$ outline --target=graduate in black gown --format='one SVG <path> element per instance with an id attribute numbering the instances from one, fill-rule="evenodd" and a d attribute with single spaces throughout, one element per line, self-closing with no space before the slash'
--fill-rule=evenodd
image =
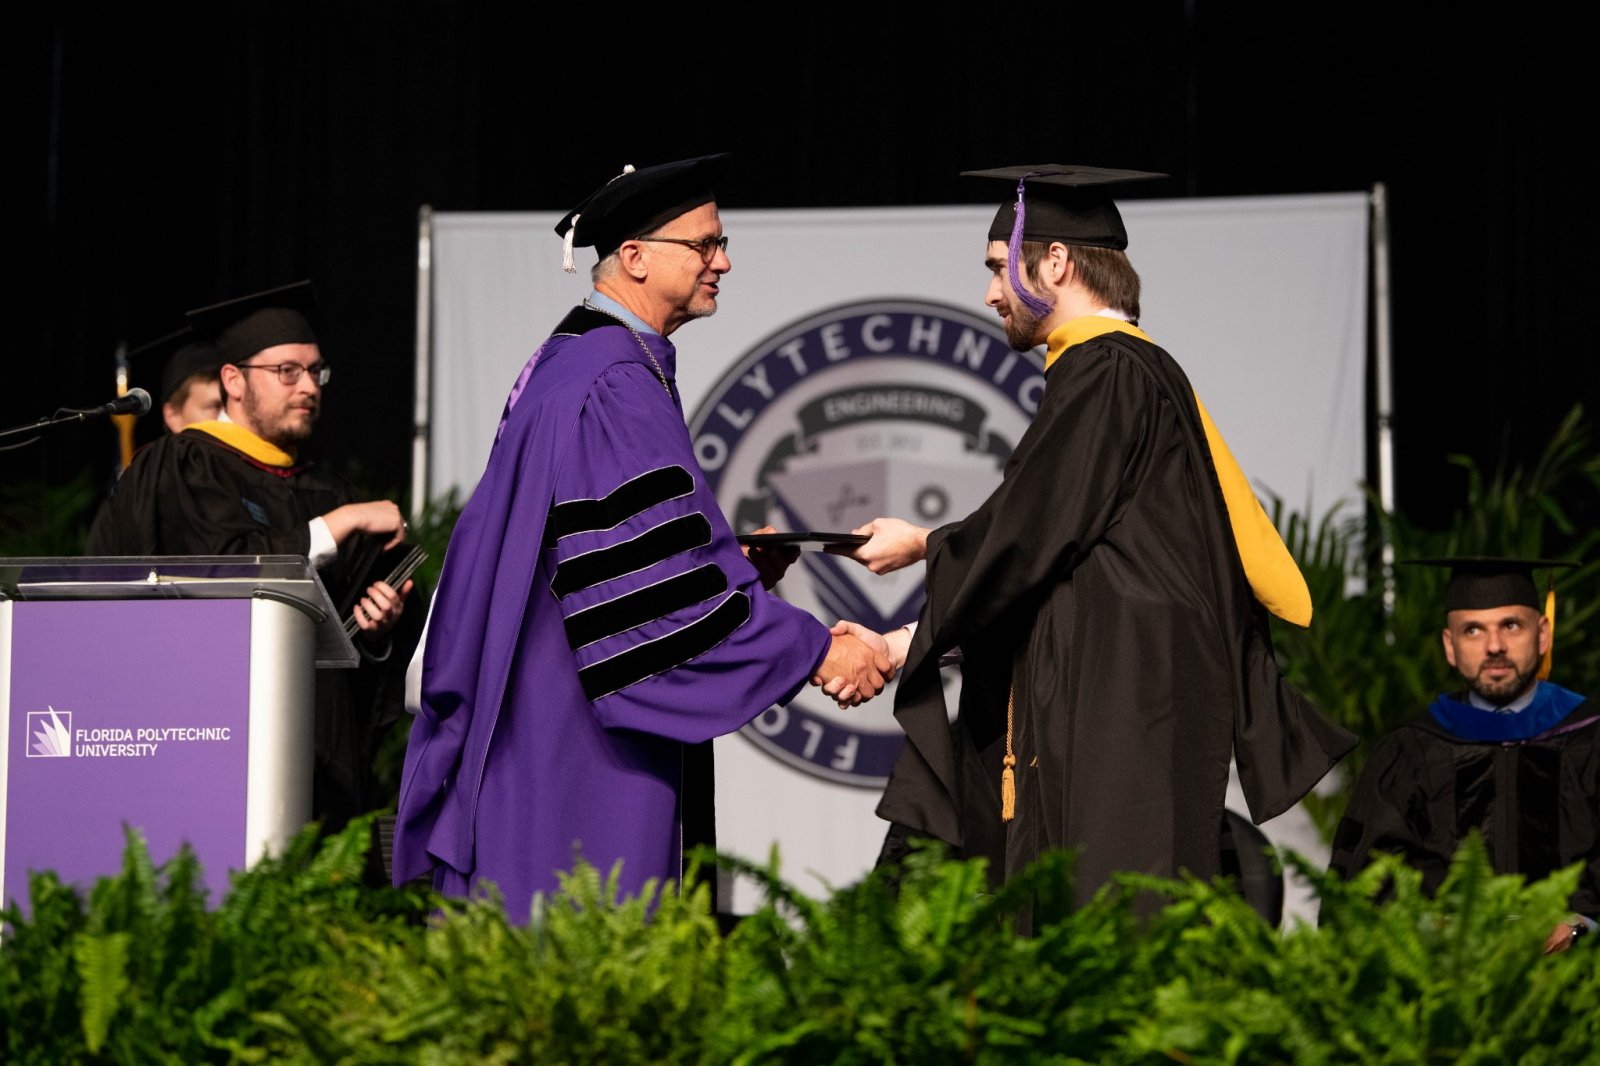
<path id="1" fill-rule="evenodd" d="M 394 590 L 382 581 L 359 588 L 377 551 L 398 546 L 408 529 L 398 507 L 389 500 L 357 502 L 345 479 L 299 454 L 320 413 L 322 390 L 331 376 L 310 323 L 315 301 L 308 281 L 189 312 L 191 329 L 216 348 L 225 403 L 217 419 L 194 422 L 137 452 L 91 532 L 87 553 L 102 556 L 189 555 L 299 555 L 311 559 L 335 603 L 351 602 L 364 664 L 355 670 L 317 671 L 313 815 L 330 831 L 382 804 L 372 787 L 371 761 L 383 731 L 400 717 L 400 681 L 416 636 L 400 624 L 411 583 Z"/>
<path id="2" fill-rule="evenodd" d="M 1118 870 L 1210 878 L 1220 873 L 1230 756 L 1235 756 L 1252 819 L 1263 822 L 1295 804 L 1356 742 L 1288 685 L 1276 666 L 1268 628 L 1268 612 L 1304 626 L 1312 608 L 1303 578 L 1178 364 L 1139 325 L 1139 280 L 1126 255 L 1127 233 L 1108 189 L 1162 175 L 1042 164 L 971 173 L 1004 182 L 1010 194 L 993 221 L 985 254 L 991 277 L 987 298 L 1017 351 L 1046 345 L 1046 386 L 1037 414 L 1008 461 L 1001 486 L 970 516 L 931 532 L 888 517 L 855 530 L 873 538 L 853 554 L 877 573 L 927 560 L 927 595 L 916 630 L 888 635 L 894 662 L 904 662 L 894 714 L 908 736 L 877 811 L 892 824 L 883 858 L 892 861 L 909 837 L 936 837 L 966 856 L 984 856 L 996 881 L 1012 877 L 1048 847 L 1078 849 L 1076 897 L 1087 899 Z M 961 652 L 959 715 L 952 726 L 940 666 L 942 655 Z"/>
<path id="3" fill-rule="evenodd" d="M 136 373 L 146 364 L 157 363 L 160 368 L 160 385 L 156 397 L 161 406 L 162 420 L 166 433 L 177 433 L 193 422 L 216 420 L 221 410 L 220 358 L 214 346 L 198 337 L 187 326 L 129 351 L 128 357 Z M 100 528 L 110 521 L 110 494 L 98 508 L 91 525 L 89 543 L 100 546 L 106 543 L 110 532 Z M 116 471 L 118 478 L 124 470 Z"/>
<path id="4" fill-rule="evenodd" d="M 212 344 L 200 340 L 187 328 L 162 340 L 169 346 L 171 353 L 163 363 L 160 394 L 163 423 L 168 432 L 175 434 L 194 422 L 215 420 L 221 411 L 220 356 Z"/>
<path id="5" fill-rule="evenodd" d="M 1546 934 L 1544 952 L 1563 951 L 1595 929 L 1600 913 L 1600 707 L 1549 681 L 1553 635 L 1553 595 L 1547 595 L 1543 614 L 1532 570 L 1574 564 L 1539 560 L 1474 557 L 1414 562 L 1451 568 L 1445 599 L 1444 653 L 1467 687 L 1439 698 L 1376 745 L 1359 778 L 1335 838 L 1329 869 L 1348 877 L 1366 867 L 1377 852 L 1395 853 L 1421 872 L 1424 890 L 1435 893 L 1444 880 L 1453 854 L 1471 831 L 1482 835 L 1494 871 L 1537 880 L 1574 863 L 1583 864 L 1578 887 L 1570 900 L 1573 914 Z"/>

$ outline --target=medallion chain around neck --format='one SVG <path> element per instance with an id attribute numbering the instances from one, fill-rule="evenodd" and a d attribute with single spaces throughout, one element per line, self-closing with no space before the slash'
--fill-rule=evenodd
<path id="1" fill-rule="evenodd" d="M 656 358 L 641 334 L 633 325 L 621 317 L 594 305 L 584 298 L 583 307 L 611 317 L 624 326 L 634 338 L 649 360 L 655 374 L 671 398 L 672 394 L 667 377 Z"/>

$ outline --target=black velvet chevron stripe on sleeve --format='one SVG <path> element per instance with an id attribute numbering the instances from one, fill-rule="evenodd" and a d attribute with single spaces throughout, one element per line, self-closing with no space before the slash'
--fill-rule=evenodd
<path id="1" fill-rule="evenodd" d="M 545 547 L 553 547 L 558 539 L 577 533 L 611 529 L 652 506 L 688 495 L 694 491 L 693 478 L 685 468 L 675 465 L 653 470 L 632 478 L 601 499 L 581 499 L 562 502 L 553 506 L 546 526 Z"/>
<path id="2" fill-rule="evenodd" d="M 691 571 L 672 577 L 575 613 L 565 620 L 565 630 L 571 647 L 574 651 L 605 638 L 626 632 L 648 622 L 709 599 L 727 590 L 729 580 L 717 564 L 706 564 Z"/>
<path id="3" fill-rule="evenodd" d="M 583 589 L 639 571 L 681 553 L 711 543 L 711 527 L 704 515 L 697 512 L 667 521 L 627 541 L 571 557 L 559 563 L 551 585 L 552 593 L 561 598 Z"/>
<path id="4" fill-rule="evenodd" d="M 587 697 L 593 701 L 680 665 L 714 648 L 748 620 L 751 609 L 748 597 L 743 592 L 735 592 L 713 611 L 700 619 L 664 637 L 635 647 L 580 670 L 579 677 Z"/>

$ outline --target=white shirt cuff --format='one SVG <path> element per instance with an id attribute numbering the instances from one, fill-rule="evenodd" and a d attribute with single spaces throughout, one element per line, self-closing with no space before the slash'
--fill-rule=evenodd
<path id="1" fill-rule="evenodd" d="M 338 547 L 324 519 L 320 516 L 311 520 L 309 524 L 309 532 L 310 542 L 308 552 L 308 559 L 314 567 L 320 568 L 333 560 L 337 554 Z"/>

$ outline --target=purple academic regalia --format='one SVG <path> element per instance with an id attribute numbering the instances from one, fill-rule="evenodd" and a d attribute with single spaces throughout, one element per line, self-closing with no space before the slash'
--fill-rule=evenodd
<path id="1" fill-rule="evenodd" d="M 423 662 L 422 706 L 408 743 L 394 845 L 394 877 L 398 884 L 434 869 L 436 886 L 461 895 L 486 880 L 498 886 L 512 919 L 524 920 L 535 891 L 553 891 L 578 854 L 605 873 L 620 859 L 622 892 L 635 894 L 647 880 L 680 876 L 684 758 L 692 745 L 735 731 L 771 705 L 790 701 L 821 663 L 830 640 L 823 623 L 764 591 L 703 479 L 675 392 L 669 393 L 634 333 L 607 314 L 576 308 L 531 358 L 513 389 L 485 471 L 454 530 L 432 609 Z M 670 382 L 676 352 L 665 337 L 641 337 Z"/>

